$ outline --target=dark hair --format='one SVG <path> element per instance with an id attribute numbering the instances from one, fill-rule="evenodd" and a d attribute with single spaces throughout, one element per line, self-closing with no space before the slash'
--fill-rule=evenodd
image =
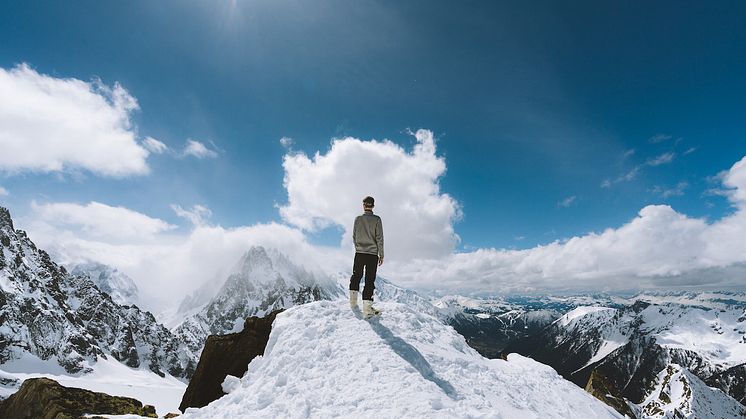
<path id="1" fill-rule="evenodd" d="M 363 202 L 364 206 L 369 207 L 374 207 L 374 198 L 370 196 L 366 196 L 363 200 Z"/>

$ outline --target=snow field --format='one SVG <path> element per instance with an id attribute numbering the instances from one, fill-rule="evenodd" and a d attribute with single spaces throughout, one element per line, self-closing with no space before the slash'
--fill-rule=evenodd
<path id="1" fill-rule="evenodd" d="M 414 311 L 399 303 L 377 303 L 383 310 L 382 318 L 366 321 L 344 301 L 320 301 L 291 308 L 276 318 L 264 356 L 253 359 L 242 379 L 227 377 L 223 387 L 232 392 L 202 409 L 188 409 L 183 418 L 238 418 L 247 417 L 319 418 L 342 417 L 453 418 L 589 418 L 620 417 L 616 412 L 559 375 L 551 368 L 517 355 L 510 355 L 507 361 L 486 359 L 469 347 L 461 336 L 432 316 Z"/>

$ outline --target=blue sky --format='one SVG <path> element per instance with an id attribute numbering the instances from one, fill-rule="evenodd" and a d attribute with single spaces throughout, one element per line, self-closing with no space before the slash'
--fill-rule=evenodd
<path id="1" fill-rule="evenodd" d="M 218 153 L 216 158 L 193 159 L 154 154 L 147 159 L 150 175 L 112 178 L 89 173 L 5 172 L 0 183 L 10 193 L 0 198 L 18 215 L 28 214 L 31 202 L 96 202 L 125 207 L 185 228 L 170 206 L 206 205 L 212 212 L 212 222 L 228 228 L 283 220 L 277 207 L 287 203 L 281 137 L 293 138 L 293 152 L 326 154 L 332 138 L 388 139 L 410 150 L 417 142 L 408 130 L 431 129 L 447 168 L 439 187 L 459 203 L 464 216 L 454 224 L 459 252 L 491 247 L 521 249 L 626 224 L 647 204 L 667 204 L 686 216 L 717 220 L 734 210 L 726 197 L 705 193 L 719 185 L 713 177 L 741 159 L 746 149 L 746 5 L 742 2 L 524 2 L 417 2 L 164 1 L 44 3 L 4 2 L 0 16 L 0 66 L 7 70 L 26 62 L 39 74 L 122 85 L 140 104 L 131 117 L 139 139 L 150 135 L 177 151 L 191 137 Z M 338 245 L 342 228 L 308 232 L 311 243 Z M 365 167 L 371 176 L 381 176 L 376 167 Z"/>

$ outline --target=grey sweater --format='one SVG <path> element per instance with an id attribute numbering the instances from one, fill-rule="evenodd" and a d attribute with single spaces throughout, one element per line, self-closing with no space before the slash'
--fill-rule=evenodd
<path id="1" fill-rule="evenodd" d="M 384 243 L 382 222 L 380 217 L 367 210 L 363 214 L 356 217 L 353 230 L 353 241 L 355 246 L 356 252 L 377 255 L 382 259 L 384 256 Z"/>

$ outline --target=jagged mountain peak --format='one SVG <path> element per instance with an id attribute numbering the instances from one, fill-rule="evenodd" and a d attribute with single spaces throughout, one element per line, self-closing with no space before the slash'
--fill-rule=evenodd
<path id="1" fill-rule="evenodd" d="M 139 290 L 133 279 L 114 267 L 93 261 L 89 261 L 74 265 L 68 270 L 72 275 L 79 276 L 85 276 L 92 280 L 101 290 L 110 295 L 115 302 L 121 305 L 126 305 L 137 304 L 139 301 Z"/>

